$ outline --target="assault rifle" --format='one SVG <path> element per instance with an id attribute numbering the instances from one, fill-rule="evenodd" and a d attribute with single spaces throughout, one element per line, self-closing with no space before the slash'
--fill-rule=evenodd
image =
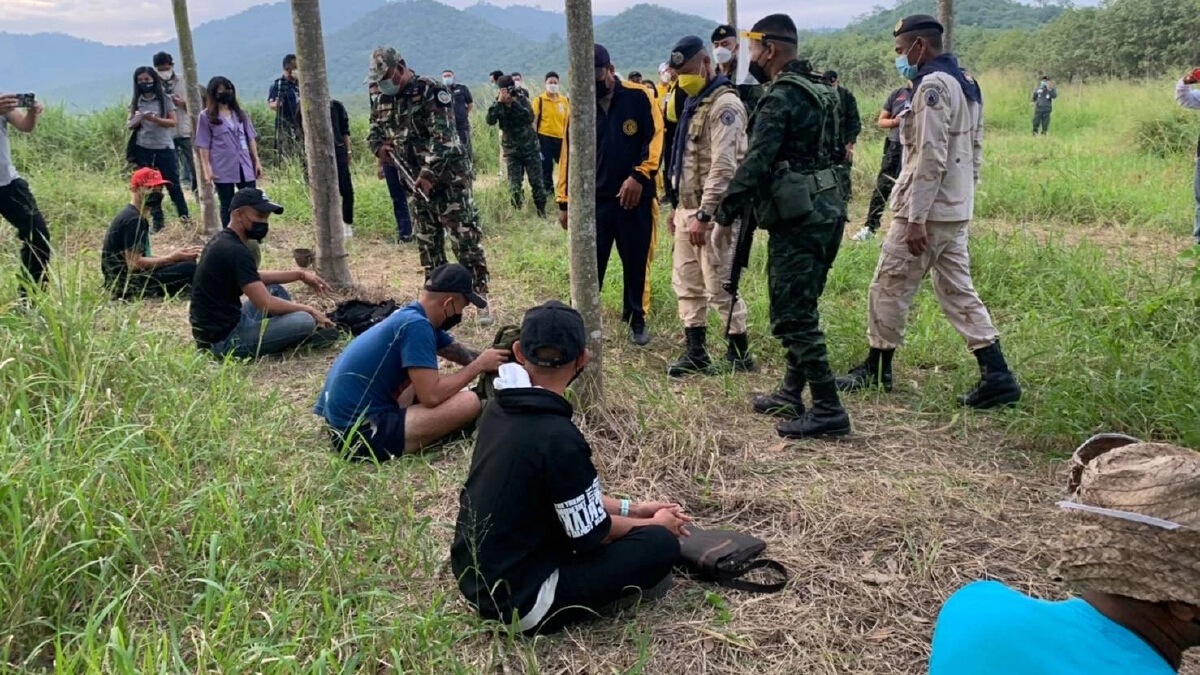
<path id="1" fill-rule="evenodd" d="M 754 222 L 753 203 L 748 203 L 744 210 L 741 220 L 740 230 L 738 231 L 729 280 L 723 287 L 731 296 L 729 314 L 726 325 L 726 338 L 728 338 L 736 305 L 739 298 L 739 292 L 740 282 L 743 270 L 749 265 L 754 233 L 758 223 Z"/>
<path id="2" fill-rule="evenodd" d="M 424 201 L 429 202 L 429 197 L 417 188 L 416 181 L 408 169 L 399 159 L 393 150 L 389 150 L 388 154 L 405 188 L 410 195 L 415 195 Z"/>

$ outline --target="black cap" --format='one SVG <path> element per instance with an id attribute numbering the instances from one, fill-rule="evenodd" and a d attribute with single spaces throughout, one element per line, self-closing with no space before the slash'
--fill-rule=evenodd
<path id="1" fill-rule="evenodd" d="M 727 25 L 720 25 L 713 31 L 710 42 L 715 43 L 726 38 L 733 37 L 737 37 L 737 31 L 733 26 Z"/>
<path id="2" fill-rule="evenodd" d="M 460 294 L 464 296 L 470 303 L 478 308 L 487 308 L 487 302 L 474 291 L 473 282 L 470 272 L 462 265 L 451 263 L 434 269 L 425 285 L 425 290 L 431 292 Z"/>
<path id="3" fill-rule="evenodd" d="M 693 35 L 689 35 L 682 38 L 674 45 L 667 61 L 671 67 L 678 68 L 688 62 L 705 48 L 705 44 L 701 38 Z"/>
<path id="4" fill-rule="evenodd" d="M 894 37 L 902 34 L 918 30 L 935 29 L 939 32 L 945 31 L 942 25 L 934 16 L 918 14 L 906 17 L 898 22 L 893 32 Z"/>
<path id="5" fill-rule="evenodd" d="M 283 206 L 272 202 L 265 192 L 256 188 L 243 188 L 234 195 L 229 208 L 231 212 L 243 207 L 251 206 L 261 213 L 283 214 L 284 210 Z"/>
<path id="6" fill-rule="evenodd" d="M 611 65 L 611 59 L 608 51 L 602 44 L 594 44 L 594 67 L 598 69 L 601 68 L 605 68 Z"/>
<path id="7" fill-rule="evenodd" d="M 586 331 L 582 317 L 575 309 L 558 301 L 550 301 L 542 305 L 528 310 L 524 317 L 520 334 L 521 351 L 527 362 L 539 367 L 556 368 L 574 362 L 583 354 L 586 347 Z M 553 357 L 536 357 L 543 350 L 555 352 Z"/>
<path id="8" fill-rule="evenodd" d="M 837 72 L 833 70 L 826 70 L 822 76 L 822 78 L 828 82 L 832 82 L 839 79 Z"/>

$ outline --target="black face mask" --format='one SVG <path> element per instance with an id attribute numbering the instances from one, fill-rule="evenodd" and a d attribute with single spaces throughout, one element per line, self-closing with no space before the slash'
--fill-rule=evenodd
<path id="1" fill-rule="evenodd" d="M 596 96 L 597 100 L 605 98 L 610 92 L 609 86 L 606 80 L 596 80 Z"/>
<path id="2" fill-rule="evenodd" d="M 765 84 L 769 82 L 770 78 L 767 73 L 764 66 L 753 60 L 749 63 L 748 70 L 749 74 L 757 80 L 761 84 Z"/>
<path id="3" fill-rule="evenodd" d="M 164 200 L 164 194 L 161 192 L 151 192 L 145 196 L 145 205 L 152 209 L 160 208 Z"/>
<path id="4" fill-rule="evenodd" d="M 448 332 L 462 323 L 463 315 L 460 313 L 448 316 L 444 319 L 439 328 L 442 332 Z"/>
<path id="5" fill-rule="evenodd" d="M 232 105 L 235 99 L 233 92 L 221 92 L 216 95 L 216 99 L 219 104 L 226 105 Z"/>
<path id="6" fill-rule="evenodd" d="M 142 94 L 153 93 L 155 90 L 155 84 L 152 82 L 139 82 L 137 85 L 139 92 L 144 93 Z"/>
<path id="7" fill-rule="evenodd" d="M 586 369 L 586 365 L 585 367 L 579 368 L 575 373 L 571 379 L 567 384 L 567 387 L 570 387 L 583 373 Z"/>
<path id="8" fill-rule="evenodd" d="M 259 242 L 263 241 L 269 232 L 269 226 L 267 222 L 260 222 L 252 221 L 246 233 L 248 238 Z"/>

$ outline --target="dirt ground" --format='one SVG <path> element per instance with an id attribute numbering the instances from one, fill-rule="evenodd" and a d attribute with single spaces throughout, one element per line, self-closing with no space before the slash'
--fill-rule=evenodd
<path id="1" fill-rule="evenodd" d="M 646 384 L 622 381 L 620 363 L 666 361 L 679 348 L 672 337 L 656 339 L 646 352 L 637 353 L 618 335 L 607 345 L 608 408 L 582 422 L 607 489 L 618 493 L 680 500 L 704 526 L 730 525 L 766 538 L 768 556 L 785 564 L 792 577 L 787 589 L 775 595 L 752 595 L 680 578 L 665 601 L 640 611 L 632 621 L 601 621 L 554 638 L 512 643 L 484 634 L 462 645 L 464 658 L 490 673 L 531 672 L 529 653 L 536 654 L 538 671 L 547 674 L 632 672 L 697 675 L 711 673 L 925 673 L 933 624 L 940 604 L 959 586 L 978 579 L 999 579 L 1013 587 L 1051 599 L 1065 593 L 1048 575 L 1056 526 L 1055 506 L 1065 484 L 1062 462 L 1045 459 L 1051 453 L 1069 453 L 1070 448 L 1028 448 L 985 416 L 944 420 L 912 412 L 905 395 L 847 400 L 856 427 L 853 437 L 841 442 L 781 443 L 769 422 L 750 413 L 744 397 L 748 391 L 773 387 L 779 373 L 761 372 L 740 383 L 667 382 L 657 369 Z M 413 298 L 422 278 L 415 247 L 357 238 L 351 244 L 352 265 L 367 297 Z M 316 430 L 308 407 L 333 353 L 269 359 L 250 366 L 263 389 L 277 391 Z M 492 294 L 500 322 L 518 322 L 528 291 L 496 278 Z M 273 230 L 265 250 L 264 268 L 290 268 L 290 250 L 298 237 L 282 228 Z M 177 327 L 181 339 L 189 339 L 185 303 L 146 304 L 147 320 Z M 453 523 L 458 487 L 428 494 L 434 520 Z M 165 249 L 200 239 L 198 235 L 169 231 L 155 238 L 155 247 Z M 466 475 L 465 453 L 453 453 L 436 466 L 439 473 Z M 458 336 L 470 345 L 486 343 L 490 334 L 466 321 Z M 1183 672 L 1200 674 L 1195 663 Z"/>

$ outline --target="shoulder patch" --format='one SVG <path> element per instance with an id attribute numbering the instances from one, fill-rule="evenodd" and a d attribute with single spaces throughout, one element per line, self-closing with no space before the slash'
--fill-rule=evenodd
<path id="1" fill-rule="evenodd" d="M 937 106 L 940 101 L 940 96 L 938 92 L 935 88 L 930 87 L 925 93 L 925 102 L 927 106 L 932 107 Z"/>
<path id="2" fill-rule="evenodd" d="M 622 128 L 623 132 L 628 136 L 632 136 L 636 134 L 638 130 L 638 125 L 636 121 L 631 119 L 628 119 L 623 123 Z"/>
<path id="3" fill-rule="evenodd" d="M 438 102 L 445 106 L 450 104 L 452 100 L 452 96 L 447 90 L 442 90 L 437 93 L 437 98 Z"/>
<path id="4" fill-rule="evenodd" d="M 720 122 L 725 126 L 730 126 L 734 125 L 736 121 L 736 117 L 733 111 L 727 109 L 722 112 L 719 117 Z"/>

